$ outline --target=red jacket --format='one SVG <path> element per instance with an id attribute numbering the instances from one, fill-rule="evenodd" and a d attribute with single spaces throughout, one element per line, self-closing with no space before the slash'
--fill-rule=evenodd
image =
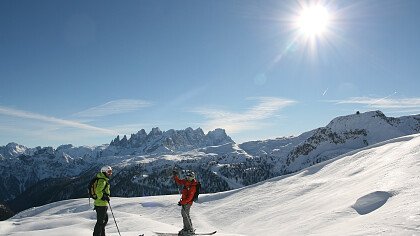
<path id="1" fill-rule="evenodd" d="M 196 180 L 190 181 L 189 181 L 185 179 L 179 179 L 179 177 L 175 175 L 174 174 L 174 179 L 177 184 L 180 185 L 184 186 L 182 191 L 182 195 L 181 202 L 180 200 L 181 205 L 191 204 L 192 206 L 194 196 L 196 191 L 197 182 Z"/>

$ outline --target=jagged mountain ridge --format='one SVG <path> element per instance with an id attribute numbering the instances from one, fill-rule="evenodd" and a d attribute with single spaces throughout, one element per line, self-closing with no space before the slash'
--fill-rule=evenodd
<path id="1" fill-rule="evenodd" d="M 34 189 L 40 184 L 38 197 L 52 192 L 48 186 L 58 186 L 56 178 L 61 178 L 61 183 L 65 186 L 71 186 L 70 192 L 85 188 L 87 177 L 93 175 L 101 164 L 110 164 L 116 169 L 112 181 L 114 196 L 138 196 L 176 193 L 177 191 L 170 179 L 170 171 L 175 165 L 183 169 L 195 169 L 199 174 L 200 180 L 205 183 L 204 192 L 215 192 L 236 188 L 258 182 L 268 178 L 293 172 L 322 161 L 327 160 L 344 153 L 392 138 L 420 132 L 420 115 L 395 118 L 389 118 L 379 111 L 336 117 L 326 126 L 302 134 L 296 137 L 288 137 L 269 140 L 247 142 L 239 145 L 234 143 L 223 130 L 212 134 L 219 138 L 210 143 L 205 139 L 201 129 L 193 130 L 189 128 L 183 131 L 169 131 L 163 132 L 156 128 L 147 135 L 142 131 L 123 139 L 116 138 L 110 144 L 96 147 L 74 147 L 70 145 L 62 145 L 56 149 L 39 147 L 32 149 L 19 146 L 19 150 L 11 151 L 11 144 L 7 148 L 8 156 L 4 155 L 0 163 L 0 168 L 4 174 L 0 180 L 0 200 L 11 200 L 13 206 L 22 205 L 18 199 L 25 199 L 34 194 Z M 84 195 L 76 196 L 67 196 L 64 190 L 57 190 L 57 197 L 48 198 L 53 200 L 69 197 L 84 197 Z M 45 196 L 33 200 L 32 205 L 47 204 Z M 5 152 L 5 147 L 0 147 L 0 154 Z M 214 146 L 205 146 L 209 144 L 221 144 Z"/>
<path id="2" fill-rule="evenodd" d="M 56 149 L 49 147 L 42 147 L 30 148 L 14 143 L 9 143 L 8 145 L 0 147 L 0 168 L 2 175 L 0 178 L 0 200 L 9 201 L 13 199 L 30 187 L 44 179 L 75 177 L 88 170 L 93 166 L 113 163 L 115 166 L 120 160 L 112 157 L 121 157 L 133 155 L 146 155 L 155 156 L 167 154 L 172 154 L 182 151 L 187 151 L 197 148 L 206 147 L 210 145 L 222 145 L 228 143 L 233 143 L 233 140 L 228 136 L 224 130 L 218 129 L 209 132 L 205 135 L 201 129 L 170 130 L 163 132 L 158 128 L 153 128 L 149 134 L 143 137 L 144 130 L 140 131 L 127 140 L 126 135 L 121 141 L 118 136 L 108 145 L 104 145 L 93 147 L 85 147 L 87 146 L 75 147 L 70 144 L 60 146 Z"/>
<path id="3" fill-rule="evenodd" d="M 196 148 L 200 148 L 210 146 L 215 146 L 234 142 L 226 133 L 224 129 L 216 129 L 205 134 L 201 128 L 194 130 L 190 127 L 184 130 L 177 130 L 171 129 L 167 131 L 163 132 L 158 128 L 153 128 L 149 134 L 143 129 L 135 134 L 132 134 L 130 138 L 125 135 L 121 140 L 118 135 L 110 144 L 109 150 L 110 149 L 114 148 L 115 154 L 123 154 L 128 152 L 131 154 L 151 154 L 156 153 L 160 154 L 173 153 L 183 151 L 188 151 Z"/>

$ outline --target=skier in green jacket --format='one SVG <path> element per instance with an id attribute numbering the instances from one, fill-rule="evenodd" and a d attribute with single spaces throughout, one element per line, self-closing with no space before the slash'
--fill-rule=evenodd
<path id="1" fill-rule="evenodd" d="M 110 199 L 110 190 L 109 179 L 112 174 L 112 168 L 109 166 L 105 166 L 101 168 L 101 171 L 95 176 L 98 178 L 96 186 L 95 191 L 97 197 L 94 202 L 94 208 L 97 214 L 97 221 L 94 229 L 93 236 L 105 236 L 105 227 L 108 221 L 108 216 L 107 212 L 108 206 Z"/>

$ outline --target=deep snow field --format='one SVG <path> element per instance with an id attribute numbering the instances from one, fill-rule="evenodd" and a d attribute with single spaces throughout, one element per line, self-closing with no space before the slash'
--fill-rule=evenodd
<path id="1" fill-rule="evenodd" d="M 198 232 L 208 232 L 218 230 L 217 235 L 223 236 L 246 235 L 255 236 L 284 235 L 420 235 L 420 135 L 416 134 L 387 141 L 342 155 L 334 159 L 311 167 L 290 175 L 275 178 L 250 186 L 222 193 L 200 195 L 199 203 L 195 203 L 191 210 L 192 221 Z M 0 222 L 0 235 L 45 236 L 85 236 L 92 235 L 96 215 L 86 198 L 63 201 L 29 209 L 6 221 Z M 111 205 L 122 236 L 154 235 L 153 232 L 177 232 L 183 226 L 178 203 L 179 195 L 127 198 L 111 198 Z M 106 230 L 108 236 L 117 236 L 118 233 L 111 213 L 108 209 L 109 220 Z"/>

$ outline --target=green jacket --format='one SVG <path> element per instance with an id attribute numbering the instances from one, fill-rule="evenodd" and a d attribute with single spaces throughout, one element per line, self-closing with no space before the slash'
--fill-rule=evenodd
<path id="1" fill-rule="evenodd" d="M 98 179 L 99 177 L 95 191 L 97 198 L 94 202 L 94 205 L 97 206 L 107 206 L 108 204 L 108 202 L 100 199 L 103 197 L 104 193 L 110 196 L 110 191 L 109 178 L 103 173 L 98 173 L 97 176 Z"/>

